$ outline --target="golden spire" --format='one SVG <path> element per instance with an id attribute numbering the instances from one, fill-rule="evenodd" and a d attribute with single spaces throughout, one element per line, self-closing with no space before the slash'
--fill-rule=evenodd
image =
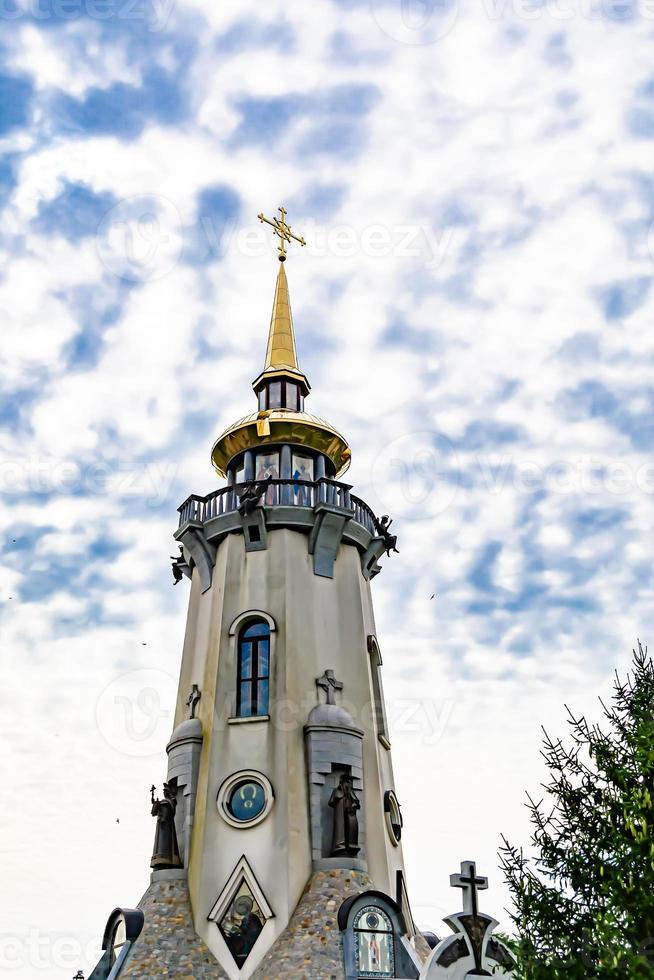
<path id="1" fill-rule="evenodd" d="M 279 370 L 285 367 L 294 371 L 298 371 L 297 358 L 290 301 L 287 278 L 285 272 L 284 265 L 280 264 L 275 291 L 264 370 Z"/>
<path id="2" fill-rule="evenodd" d="M 284 264 L 287 257 L 285 245 L 293 240 L 302 245 L 306 244 L 304 239 L 294 234 L 286 221 L 286 209 L 278 208 L 282 218 L 270 220 L 260 213 L 259 219 L 270 225 L 280 240 L 279 255 L 280 265 L 277 278 L 264 370 L 253 382 L 253 388 L 259 399 L 259 411 L 242 419 L 223 432 L 214 445 L 212 452 L 212 462 L 217 472 L 224 477 L 235 460 L 247 451 L 257 451 L 268 445 L 275 446 L 282 444 L 305 447 L 330 459 L 338 477 L 349 467 L 351 454 L 345 439 L 326 422 L 304 411 L 303 400 L 310 390 L 309 382 L 298 366 L 288 285 Z"/>

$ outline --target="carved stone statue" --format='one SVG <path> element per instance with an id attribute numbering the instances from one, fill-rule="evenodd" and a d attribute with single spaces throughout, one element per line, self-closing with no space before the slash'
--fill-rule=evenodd
<path id="1" fill-rule="evenodd" d="M 397 546 L 397 536 L 390 534 L 389 528 L 393 522 L 389 515 L 384 515 L 379 519 L 375 519 L 376 530 L 379 536 L 383 538 L 384 543 L 384 547 L 389 557 L 391 552 L 399 553 Z"/>
<path id="2" fill-rule="evenodd" d="M 190 576 L 190 568 L 184 556 L 183 548 L 180 544 L 179 549 L 180 552 L 178 556 L 170 556 L 172 561 L 172 572 L 175 585 L 182 580 L 185 574 Z"/>
<path id="3" fill-rule="evenodd" d="M 175 815 L 177 804 L 174 788 L 168 783 L 164 783 L 163 790 L 164 800 L 154 799 L 155 786 L 151 786 L 151 799 L 152 807 L 151 814 L 157 818 L 157 823 L 153 853 L 150 865 L 155 870 L 181 868 L 182 864 L 177 840 L 175 824 Z"/>
<path id="4" fill-rule="evenodd" d="M 246 484 L 239 497 L 239 503 L 238 512 L 243 516 L 247 516 L 255 510 L 260 504 L 269 487 L 272 477 L 268 477 L 265 481 L 252 481 Z"/>
<path id="5" fill-rule="evenodd" d="M 334 810 L 333 823 L 333 832 L 331 856 L 339 856 L 343 855 L 354 856 L 359 852 L 358 840 L 359 830 L 357 813 L 361 805 L 359 800 L 353 788 L 352 776 L 348 773 L 343 773 L 340 778 L 339 784 L 333 791 L 329 800 L 329 806 Z"/>
<path id="6" fill-rule="evenodd" d="M 190 709 L 189 718 L 191 719 L 195 719 L 196 715 L 197 706 L 202 696 L 201 692 L 197 684 L 193 684 L 191 692 L 185 704 Z"/>

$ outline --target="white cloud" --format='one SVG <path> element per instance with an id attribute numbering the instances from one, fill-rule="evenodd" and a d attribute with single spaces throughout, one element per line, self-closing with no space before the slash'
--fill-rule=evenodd
<path id="1" fill-rule="evenodd" d="M 464 857 L 475 857 L 493 882 L 486 907 L 500 917 L 506 898 L 494 857 L 501 830 L 520 843 L 528 838 L 522 791 L 538 785 L 539 724 L 563 731 L 563 701 L 592 710 L 594 693 L 607 690 L 612 668 L 652 626 L 645 542 L 652 525 L 652 489 L 643 470 L 651 455 L 635 441 L 625 418 L 648 423 L 652 301 L 618 320 L 606 321 L 598 292 L 610 283 L 651 276 L 647 183 L 654 159 L 654 141 L 635 138 L 626 125 L 633 97 L 652 74 L 646 23 L 610 24 L 578 16 L 560 24 L 547 11 L 531 22 L 507 14 L 494 19 L 464 4 L 450 33 L 434 45 L 403 45 L 381 30 L 365 4 L 351 9 L 323 1 L 290 11 L 287 4 L 241 4 L 237 13 L 207 0 L 175 6 L 170 37 L 151 35 L 150 54 L 127 48 L 127 35 L 98 35 L 95 24 L 47 34 L 24 24 L 16 34 L 8 66 L 31 73 L 41 96 L 53 85 L 81 98 L 90 85 L 106 91 L 116 80 L 137 85 L 148 65 L 174 65 L 173 40 L 196 45 L 184 78 L 191 90 L 192 115 L 177 126 L 151 125 L 134 141 L 81 133 L 34 145 L 21 131 L 9 137 L 12 147 L 27 151 L 5 214 L 1 302 L 6 382 L 35 399 L 3 433 L 3 452 L 19 471 L 0 470 L 7 493 L 0 515 L 10 532 L 3 558 L 1 634 L 7 684 L 0 695 L 14 739 L 8 838 L 23 841 L 7 880 L 15 921 L 96 936 L 113 904 L 134 902 L 146 881 L 150 831 L 146 789 L 163 769 L 166 732 L 153 759 L 126 759 L 101 736 L 93 711 L 104 689 L 129 668 L 160 669 L 176 678 L 184 629 L 185 586 L 171 592 L 167 568 L 178 493 L 206 492 L 218 484 L 209 464 L 210 443 L 224 426 L 255 408 L 249 385 L 263 357 L 275 273 L 272 247 L 247 255 L 237 228 L 292 197 L 308 200 L 318 187 L 342 187 L 342 199 L 317 223 L 352 228 L 356 244 L 350 257 L 311 239 L 313 213 L 290 215 L 311 245 L 288 264 L 298 340 L 314 389 L 306 408 L 331 420 L 351 439 L 354 463 L 346 479 L 379 511 L 389 496 L 378 461 L 406 434 L 435 432 L 452 443 L 461 481 L 452 499 L 437 513 L 431 488 L 425 490 L 433 518 L 415 521 L 396 481 L 392 498 L 400 551 L 373 585 L 389 702 L 430 695 L 421 730 L 393 732 L 394 762 L 407 825 L 405 852 L 413 901 L 428 926 L 456 907 L 446 879 Z M 196 209 L 197 194 L 211 184 L 227 184 L 242 196 L 242 212 L 218 263 L 193 268 L 184 251 L 166 275 L 134 287 L 89 362 L 68 363 L 70 341 L 86 324 L 64 297 L 81 285 L 114 300 L 121 284 L 91 238 L 75 245 L 29 229 L 42 201 L 54 199 L 67 179 L 123 200 L 159 195 L 179 214 L 182 244 L 211 245 Z M 299 153 L 297 141 L 317 119 L 282 120 L 267 141 L 235 145 L 238 97 L 323 96 L 336 86 L 371 84 L 380 95 L 368 116 L 349 124 L 363 135 L 360 149 L 344 155 L 338 129 L 321 152 Z M 296 39 L 231 53 L 216 40 L 241 18 L 244 24 L 289 25 Z M 609 388 L 622 414 L 619 424 L 609 408 L 591 417 L 575 390 L 589 380 Z M 626 493 L 584 482 L 590 470 L 619 463 L 634 477 Z M 625 520 L 583 535 L 575 522 L 581 510 L 624 508 Z M 392 247 L 376 258 L 362 245 L 372 225 L 387 227 Z M 485 810 L 460 799 L 461 773 L 476 777 Z M 470 577 L 493 541 L 501 545 L 482 587 Z M 55 855 L 38 831 L 44 796 L 59 848 Z M 47 873 L 36 893 L 24 884 L 27 857 Z M 418 252 L 401 254 L 399 228 L 418 230 Z M 574 349 L 562 357 L 562 344 L 590 334 L 598 353 Z M 89 486 L 94 461 L 106 461 L 109 477 L 81 495 Z M 451 458 L 437 441 L 429 464 L 437 474 Z M 37 602 L 19 597 L 52 572 Z M 571 468 L 564 488 L 549 472 L 554 462 Z M 98 838 L 115 860 L 98 868 Z M 71 71 L 70 51 L 80 40 L 87 49 Z M 47 971 L 56 978 L 73 975 L 76 966 Z M 35 976 L 28 963 L 16 977 Z"/>

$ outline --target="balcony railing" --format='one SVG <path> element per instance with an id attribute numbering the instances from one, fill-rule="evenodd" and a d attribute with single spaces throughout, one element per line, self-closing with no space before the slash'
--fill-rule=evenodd
<path id="1" fill-rule="evenodd" d="M 373 512 L 364 501 L 352 494 L 348 485 L 325 479 L 314 482 L 288 479 L 270 481 L 262 501 L 265 506 L 293 506 L 313 508 L 320 503 L 334 505 L 352 512 L 352 519 L 363 526 L 374 536 L 377 532 L 377 522 Z M 205 496 L 191 495 L 178 509 L 180 516 L 180 527 L 190 521 L 202 523 L 219 516 L 236 511 L 239 505 L 239 498 L 247 484 L 239 484 L 232 487 L 225 487 Z"/>

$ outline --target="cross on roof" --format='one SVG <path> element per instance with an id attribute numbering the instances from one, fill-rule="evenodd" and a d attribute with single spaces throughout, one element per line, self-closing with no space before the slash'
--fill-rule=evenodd
<path id="1" fill-rule="evenodd" d="M 461 863 L 461 873 L 450 875 L 450 883 L 451 887 L 461 888 L 464 892 L 463 897 L 464 913 L 471 914 L 476 917 L 478 913 L 478 891 L 485 890 L 488 888 L 488 877 L 477 876 L 476 863 L 472 861 L 465 861 Z"/>
<path id="2" fill-rule="evenodd" d="M 278 236 L 280 240 L 280 244 L 278 248 L 279 255 L 278 256 L 280 262 L 284 262 L 287 256 L 286 249 L 286 244 L 294 240 L 302 246 L 306 246 L 306 242 L 304 238 L 296 235 L 291 231 L 291 227 L 286 221 L 287 210 L 283 207 L 279 207 L 278 210 L 281 215 L 281 219 L 276 217 L 272 220 L 266 217 L 261 212 L 258 216 L 259 220 L 269 224 L 273 229 L 274 234 Z"/>
<path id="3" fill-rule="evenodd" d="M 316 679 L 316 685 L 326 692 L 326 703 L 329 705 L 335 705 L 335 691 L 342 691 L 344 686 L 343 682 L 336 680 L 335 675 L 333 670 L 327 669 L 322 676 Z"/>

